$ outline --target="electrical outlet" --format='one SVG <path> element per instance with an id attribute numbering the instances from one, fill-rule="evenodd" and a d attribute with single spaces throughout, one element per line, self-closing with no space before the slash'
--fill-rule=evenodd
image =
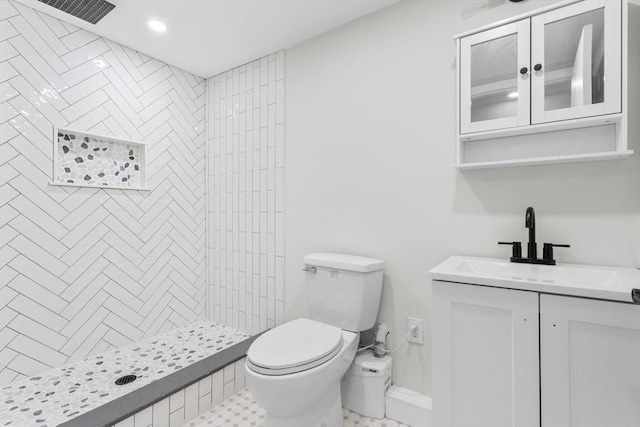
<path id="1" fill-rule="evenodd" d="M 419 344 L 423 344 L 424 340 L 423 339 L 423 320 L 409 317 L 407 321 L 408 341 L 411 343 Z M 413 326 L 416 328 L 412 330 Z"/>

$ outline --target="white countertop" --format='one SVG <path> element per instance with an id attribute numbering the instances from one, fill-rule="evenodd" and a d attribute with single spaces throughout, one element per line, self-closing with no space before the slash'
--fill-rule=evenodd
<path id="1" fill-rule="evenodd" d="M 632 289 L 640 289 L 640 269 L 559 263 L 554 266 L 535 264 L 514 263 L 504 259 L 461 256 L 452 256 L 429 271 L 429 279 L 436 280 L 523 290 L 530 291 L 629 302 L 633 302 L 631 295 Z"/>

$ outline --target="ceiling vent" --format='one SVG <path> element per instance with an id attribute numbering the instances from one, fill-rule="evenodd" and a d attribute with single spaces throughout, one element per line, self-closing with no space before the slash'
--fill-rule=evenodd
<path id="1" fill-rule="evenodd" d="M 105 0 L 39 0 L 39 1 L 95 25 L 116 6 L 115 5 Z"/>

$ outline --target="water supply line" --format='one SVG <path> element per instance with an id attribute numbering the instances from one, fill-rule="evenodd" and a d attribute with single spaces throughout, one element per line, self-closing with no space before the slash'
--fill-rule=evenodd
<path id="1" fill-rule="evenodd" d="M 379 358 L 383 357 L 387 354 L 386 339 L 389 332 L 387 325 L 383 322 L 378 324 L 375 340 L 373 347 L 373 352 L 374 356 Z"/>
<path id="2" fill-rule="evenodd" d="M 387 348 L 386 339 L 389 333 L 386 323 L 382 322 L 377 325 L 376 335 L 373 343 L 363 347 L 358 348 L 357 353 L 366 350 L 371 349 L 374 356 L 380 358 L 392 353 L 396 352 L 404 347 L 407 343 L 412 333 L 415 333 L 417 326 L 415 325 L 410 328 L 402 343 L 397 347 L 391 350 Z"/>

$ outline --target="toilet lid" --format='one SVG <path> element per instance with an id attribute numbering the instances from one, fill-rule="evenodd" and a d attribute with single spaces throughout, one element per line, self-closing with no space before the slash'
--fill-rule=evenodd
<path id="1" fill-rule="evenodd" d="M 250 368 L 256 372 L 267 375 L 285 375 L 313 368 L 329 360 L 342 349 L 342 329 L 333 326 L 307 319 L 297 319 L 270 330 L 258 337 L 250 347 L 247 353 L 247 361 Z"/>

